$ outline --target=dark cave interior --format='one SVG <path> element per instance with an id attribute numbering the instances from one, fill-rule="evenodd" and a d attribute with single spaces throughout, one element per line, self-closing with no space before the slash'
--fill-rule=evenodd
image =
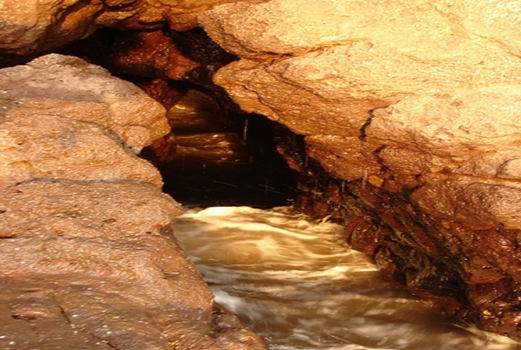
<path id="1" fill-rule="evenodd" d="M 280 125 L 269 120 L 263 116 L 243 112 L 227 95 L 224 91 L 210 80 L 217 69 L 236 59 L 233 55 L 227 53 L 211 40 L 200 27 L 181 33 L 164 28 L 160 31 L 182 56 L 194 62 L 195 67 L 180 76 L 168 71 L 166 64 L 160 69 L 148 66 L 147 58 L 138 57 L 145 44 L 139 41 L 140 35 L 148 35 L 157 31 L 122 31 L 106 28 L 97 31 L 91 36 L 60 49 L 59 53 L 77 56 L 108 69 L 113 75 L 135 83 L 170 110 L 170 116 L 178 103 L 184 101 L 194 110 L 201 110 L 195 114 L 205 115 L 193 123 L 194 114 L 186 114 L 181 111 L 173 118 L 169 118 L 173 132 L 163 139 L 160 147 L 153 146 L 144 149 L 140 156 L 154 163 L 163 175 L 164 191 L 186 206 L 250 206 L 260 208 L 289 205 L 294 202 L 296 196 L 298 172 L 289 168 L 288 164 L 280 152 L 291 142 L 294 153 L 291 158 L 301 158 L 305 152 L 302 138 Z M 125 52 L 135 56 L 126 61 Z"/>

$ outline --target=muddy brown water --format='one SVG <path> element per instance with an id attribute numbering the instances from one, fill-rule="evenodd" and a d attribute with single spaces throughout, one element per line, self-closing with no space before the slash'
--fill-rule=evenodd
<path id="1" fill-rule="evenodd" d="M 292 213 L 288 206 L 271 209 L 254 209 L 250 207 L 227 207 L 231 205 L 247 205 L 259 208 L 269 208 L 279 205 L 289 205 L 297 192 L 294 175 L 272 145 L 264 142 L 272 137 L 269 126 L 261 117 L 243 116 L 232 123 L 224 118 L 213 98 L 192 90 L 169 111 L 168 118 L 177 138 L 177 151 L 174 160 L 161 168 L 165 182 L 164 190 L 187 207 L 186 214 L 175 221 L 175 233 L 180 243 L 212 289 L 217 301 L 240 317 L 245 326 L 260 335 L 272 350 L 292 349 L 373 350 L 395 349 L 434 350 L 506 350 L 521 349 L 521 345 L 507 338 L 479 331 L 472 326 L 464 327 L 446 323 L 424 302 L 383 282 L 375 266 L 366 256 L 349 248 L 343 236 L 342 227 L 331 223 L 310 221 L 304 216 Z M 234 123 L 240 128 L 239 133 L 231 127 Z M 193 206 L 205 206 L 204 211 Z"/>
<path id="2" fill-rule="evenodd" d="M 349 248 L 342 237 L 342 227 L 331 223 L 310 221 L 303 215 L 293 214 L 288 207 L 269 209 L 255 209 L 248 207 L 211 207 L 206 209 L 188 209 L 184 215 L 176 220 L 175 233 L 180 243 L 211 287 L 218 302 L 240 317 L 246 326 L 261 336 L 271 349 L 278 350 L 286 349 L 383 350 L 395 349 L 506 350 L 521 349 L 521 345 L 507 338 L 480 331 L 471 326 L 465 327 L 445 323 L 426 303 L 382 281 L 376 268 L 366 256 Z"/>

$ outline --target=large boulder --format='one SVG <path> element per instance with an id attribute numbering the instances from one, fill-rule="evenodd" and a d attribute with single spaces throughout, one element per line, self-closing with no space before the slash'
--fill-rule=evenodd
<path id="1" fill-rule="evenodd" d="M 136 152 L 169 130 L 163 107 L 136 87 L 110 75 L 107 71 L 77 58 L 49 54 L 28 64 L 0 70 L 0 279 L 3 285 L 0 300 L 0 348 L 38 349 L 266 349 L 258 337 L 243 328 L 237 318 L 215 303 L 211 291 L 178 245 L 173 234 L 173 219 L 183 212 L 180 205 L 161 191 L 162 182 L 159 172 L 146 161 L 137 157 Z"/>
<path id="2" fill-rule="evenodd" d="M 226 49 L 242 58 L 218 71 L 214 78 L 244 110 L 264 115 L 305 136 L 307 153 L 338 179 L 325 201 L 337 203 L 334 210 L 348 212 L 346 231 L 354 246 L 372 255 L 387 274 L 413 291 L 450 305 L 451 312 L 471 318 L 486 329 L 521 339 L 521 280 L 517 270 L 521 259 L 517 247 L 521 228 L 519 150 L 521 77 L 516 73 L 521 69 L 518 2 L 512 1 L 445 1 L 441 0 L 407 1 L 359 1 L 323 0 L 308 2 L 293 0 L 273 0 L 268 2 L 250 1 L 219 5 L 198 17 L 210 37 Z"/>
<path id="3" fill-rule="evenodd" d="M 123 142 L 136 152 L 169 132 L 169 126 L 165 116 L 165 110 L 163 106 L 155 102 L 140 89 L 128 82 L 114 77 L 106 70 L 75 57 L 51 54 L 35 59 L 27 64 L 3 69 L 0 78 L 0 96 L 4 101 L 3 113 L 8 113 L 19 117 L 34 114 L 54 115 L 78 120 L 103 126 L 115 133 Z"/>
<path id="4" fill-rule="evenodd" d="M 173 234 L 172 220 L 183 211 L 179 205 L 153 185 L 135 182 L 109 182 L 36 180 L 9 187 L 1 191 L 0 202 L 0 254 L 3 288 L 0 303 L 2 314 L 0 346 L 4 348 L 14 348 L 135 349 L 151 348 L 158 349 L 230 349 L 263 348 L 258 339 L 252 334 L 242 329 L 237 320 L 214 304 L 212 293 L 177 244 Z"/>

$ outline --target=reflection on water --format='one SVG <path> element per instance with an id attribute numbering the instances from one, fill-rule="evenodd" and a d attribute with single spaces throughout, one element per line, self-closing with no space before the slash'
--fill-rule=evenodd
<path id="1" fill-rule="evenodd" d="M 216 207 L 203 210 L 191 209 L 175 222 L 175 233 L 181 245 L 195 263 L 212 289 L 218 302 L 239 316 L 246 326 L 261 336 L 272 349 L 333 349 L 338 350 L 387 349 L 445 349 L 449 350 L 504 349 L 521 349 L 520 345 L 509 339 L 470 328 L 465 329 L 444 323 L 425 303 L 382 282 L 375 267 L 363 254 L 349 249 L 342 238 L 342 228 L 334 224 L 307 221 L 304 216 L 292 214 L 288 208 L 263 210 L 246 207 Z"/>
<path id="2" fill-rule="evenodd" d="M 163 190 L 186 205 L 196 204 L 207 206 L 233 205 L 246 204 L 257 207 L 271 207 L 275 205 L 288 205 L 295 196 L 296 176 L 276 149 L 273 142 L 271 122 L 259 116 L 236 114 L 231 112 L 223 113 L 215 99 L 196 90 L 190 90 L 167 114 L 171 126 L 176 138 L 177 145 L 175 154 L 168 163 L 161 164 L 161 170 L 165 183 Z"/>

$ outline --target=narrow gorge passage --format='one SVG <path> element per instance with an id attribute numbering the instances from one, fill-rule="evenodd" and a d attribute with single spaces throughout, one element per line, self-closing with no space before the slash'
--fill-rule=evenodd
<path id="1" fill-rule="evenodd" d="M 195 219 L 203 208 L 251 207 L 259 218 L 270 208 L 286 208 L 341 225 L 346 244 L 373 260 L 385 281 L 426 301 L 444 318 L 521 342 L 521 76 L 521 14 L 519 0 L 348 1 L 344 0 L 162 0 L 42 1 L 2 0 L 0 14 L 0 277 L 7 290 L 0 294 L 0 348 L 51 348 L 56 341 L 75 349 L 79 343 L 91 348 L 189 350 L 266 349 L 259 337 L 242 326 L 236 317 L 214 303 L 213 293 L 176 242 L 173 220 L 183 212 L 178 199 Z M 360 339 L 343 330 L 318 336 L 294 326 L 301 314 L 286 317 L 290 331 L 282 338 L 309 342 L 290 345 L 270 339 L 248 310 L 240 317 L 276 347 L 406 348 L 416 341 L 401 343 L 378 333 L 379 339 Z M 432 347 L 471 346 L 495 348 L 517 347 L 511 342 L 465 328 L 457 336 Z M 232 300 L 252 299 L 247 297 L 217 293 L 221 301 L 234 310 Z M 259 245 L 251 237 L 247 243 L 235 243 L 247 252 Z M 349 287 L 343 285 L 333 292 L 337 300 Z M 330 282 L 320 281 L 312 289 L 323 291 Z M 312 292 L 301 298 L 307 303 L 318 296 Z M 221 289 L 230 294 L 240 283 Z M 316 328 L 317 317 L 308 323 Z"/>
<path id="2" fill-rule="evenodd" d="M 296 183 L 297 173 L 289 169 L 281 155 L 277 153 L 273 138 L 274 123 L 258 115 L 238 114 L 222 110 L 215 99 L 199 90 L 191 89 L 167 114 L 176 142 L 175 152 L 169 161 L 159 164 L 165 183 L 163 190 L 186 206 L 217 206 L 244 205 L 260 208 L 288 205 L 293 202 L 297 192 Z"/>
<path id="3" fill-rule="evenodd" d="M 345 350 L 383 350 L 396 349 L 419 350 L 520 350 L 519 344 L 508 338 L 481 331 L 472 326 L 466 327 L 448 324 L 427 303 L 383 281 L 373 262 L 364 254 L 351 249 L 346 245 L 342 227 L 332 223 L 312 221 L 304 215 L 293 213 L 290 207 L 280 207 L 272 209 L 256 209 L 248 207 L 211 207 L 206 209 L 192 208 L 175 221 L 175 234 L 181 246 L 195 264 L 214 293 L 216 301 L 238 316 L 246 327 L 261 336 L 271 350 L 316 349 Z"/>
<path id="4" fill-rule="evenodd" d="M 272 350 L 306 349 L 383 350 L 387 349 L 432 350 L 446 349 L 457 350 L 520 350 L 519 344 L 508 338 L 478 330 L 474 327 L 451 324 L 423 301 L 384 281 L 374 263 L 369 257 L 348 247 L 342 226 L 325 220 L 314 220 L 303 214 L 297 214 L 289 204 L 296 190 L 293 186 L 295 174 L 281 162 L 254 159 L 259 154 L 276 158 L 273 149 L 260 150 L 259 131 L 266 133 L 268 128 L 254 127 L 243 117 L 233 126 L 219 115 L 216 102 L 200 91 L 191 90 L 167 113 L 177 139 L 176 155 L 169 164 L 163 166 L 164 189 L 185 205 L 186 213 L 175 220 L 175 237 L 213 290 L 216 301 L 238 316 L 246 328 L 258 334 Z M 248 145 L 248 139 L 256 141 L 256 146 Z"/>

